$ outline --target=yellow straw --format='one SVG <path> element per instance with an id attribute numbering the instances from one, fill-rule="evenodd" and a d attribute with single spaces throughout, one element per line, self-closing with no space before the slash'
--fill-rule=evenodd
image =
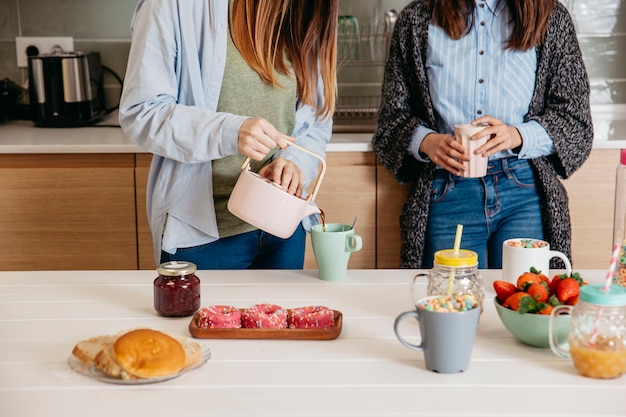
<path id="1" fill-rule="evenodd" d="M 460 252 L 460 247 L 463 225 L 459 224 L 457 226 L 454 244 L 453 250 L 454 256 L 458 256 Z M 448 289 L 447 294 L 451 296 L 452 292 L 455 277 L 454 268 L 452 268 L 449 278 Z"/>
<path id="2" fill-rule="evenodd" d="M 463 225 L 459 224 L 457 226 L 455 239 L 454 246 L 454 254 L 457 255 L 459 254 L 461 239 L 463 229 Z"/>

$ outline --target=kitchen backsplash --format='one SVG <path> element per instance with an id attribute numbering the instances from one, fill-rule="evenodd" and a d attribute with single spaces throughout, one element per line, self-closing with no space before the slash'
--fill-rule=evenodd
<path id="1" fill-rule="evenodd" d="M 130 20 L 137 0 L 0 0 L 0 79 L 7 78 L 23 84 L 27 77 L 27 70 L 16 67 L 15 36 L 73 36 L 76 50 L 95 50 L 101 53 L 102 63 L 123 77 L 130 43 Z M 592 104 L 626 104 L 626 2 L 619 0 L 562 0 L 574 17 L 585 60 L 592 84 Z M 342 14 L 355 16 L 362 26 L 369 24 L 375 1 L 351 0 L 341 0 Z M 109 106 L 116 104 L 120 89 L 118 81 L 112 76 L 105 73 L 106 94 Z M 382 11 L 392 8 L 400 10 L 409 0 L 382 0 Z M 363 72 L 369 71 L 364 67 Z"/>

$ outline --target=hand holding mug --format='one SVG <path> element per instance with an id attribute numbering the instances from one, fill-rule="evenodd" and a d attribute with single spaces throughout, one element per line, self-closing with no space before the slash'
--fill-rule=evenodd
<path id="1" fill-rule="evenodd" d="M 462 175 L 463 177 L 474 178 L 486 176 L 488 158 L 482 155 L 474 153 L 477 149 L 488 141 L 490 135 L 485 135 L 481 136 L 477 139 L 471 139 L 485 129 L 485 126 L 476 126 L 469 124 L 454 125 L 455 139 L 461 143 L 466 150 L 466 154 L 469 159 L 470 160 L 464 161 L 465 170 Z"/>

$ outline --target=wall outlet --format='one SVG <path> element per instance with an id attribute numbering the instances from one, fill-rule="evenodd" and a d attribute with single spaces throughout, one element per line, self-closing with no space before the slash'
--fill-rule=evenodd
<path id="1" fill-rule="evenodd" d="M 47 54 L 58 52 L 70 52 L 74 50 L 74 42 L 72 37 L 16 37 L 16 43 L 17 65 L 20 68 L 24 68 L 28 67 L 28 56 Z"/>

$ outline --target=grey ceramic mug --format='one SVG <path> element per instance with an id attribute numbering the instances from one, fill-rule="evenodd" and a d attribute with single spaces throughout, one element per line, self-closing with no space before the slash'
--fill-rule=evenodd
<path id="1" fill-rule="evenodd" d="M 394 325 L 394 332 L 401 343 L 410 349 L 423 352 L 425 361 L 426 369 L 440 373 L 456 373 L 468 370 L 480 315 L 480 308 L 475 308 L 461 312 L 441 312 L 429 311 L 421 308 L 401 313 L 396 319 Z M 404 318 L 413 316 L 419 323 L 422 342 L 417 345 L 407 341 L 400 335 L 399 328 L 400 323 Z"/>

